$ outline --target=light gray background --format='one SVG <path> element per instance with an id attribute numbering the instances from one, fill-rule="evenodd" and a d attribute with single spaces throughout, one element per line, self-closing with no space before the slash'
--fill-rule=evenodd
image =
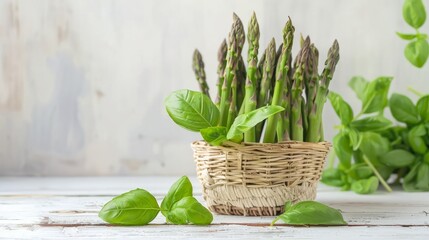
<path id="1" fill-rule="evenodd" d="M 410 31 L 401 18 L 402 1 L 382 0 L 304 0 L 239 1 L 223 0 L 203 1 L 199 0 L 91 1 L 76 0 L 62 1 L 51 0 L 19 1 L 1 0 L 0 8 L 0 175 L 29 175 L 34 176 L 57 175 L 115 175 L 194 174 L 192 155 L 189 145 L 192 140 L 199 139 L 199 135 L 179 128 L 168 118 L 161 102 L 173 90 L 184 88 L 198 89 L 191 68 L 191 58 L 194 48 L 200 49 L 204 57 L 209 83 L 214 87 L 216 75 L 216 52 L 219 44 L 229 31 L 233 12 L 237 13 L 246 25 L 253 10 L 257 13 L 261 28 L 261 46 L 266 46 L 270 38 L 281 39 L 281 30 L 289 15 L 296 28 L 296 42 L 300 33 L 309 34 L 319 49 L 322 63 L 334 38 L 339 39 L 341 58 L 331 89 L 339 92 L 357 108 L 359 104 L 346 83 L 353 75 L 362 75 L 370 79 L 380 75 L 395 76 L 392 90 L 408 94 L 406 87 L 411 86 L 423 92 L 429 92 L 428 65 L 422 71 L 413 67 L 402 57 L 405 42 L 397 38 L 394 31 Z M 332 127 L 339 122 L 328 103 L 324 114 L 327 139 L 331 139 L 335 132 Z M 426 24 L 423 31 L 429 32 Z"/>

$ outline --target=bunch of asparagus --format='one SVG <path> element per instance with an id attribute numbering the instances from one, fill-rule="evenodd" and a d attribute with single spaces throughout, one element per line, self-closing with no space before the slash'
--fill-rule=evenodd
<path id="1" fill-rule="evenodd" d="M 336 39 L 329 50 L 323 71 L 320 75 L 318 71 L 319 52 L 309 37 L 301 38 L 301 48 L 293 62 L 291 52 L 295 30 L 290 18 L 286 22 L 283 32 L 282 42 L 276 52 L 276 45 L 274 37 L 269 43 L 259 60 L 258 57 L 260 32 L 258 22 L 254 12 L 248 26 L 247 38 L 248 44 L 247 60 L 245 64 L 242 54 L 243 47 L 245 40 L 245 34 L 243 24 L 237 15 L 233 13 L 233 23 L 227 42 L 223 39 L 218 52 L 218 72 L 217 93 L 215 103 L 219 109 L 221 119 L 219 125 L 229 128 L 234 120 L 239 114 L 248 113 L 260 107 L 271 105 L 281 106 L 286 110 L 273 116 L 244 133 L 244 142 L 260 142 L 271 143 L 289 140 L 315 142 L 324 141 L 322 118 L 323 107 L 326 101 L 329 90 L 329 86 L 339 59 L 339 46 Z M 201 90 L 205 94 L 210 97 L 202 56 L 196 49 L 193 55 L 193 69 Z"/>

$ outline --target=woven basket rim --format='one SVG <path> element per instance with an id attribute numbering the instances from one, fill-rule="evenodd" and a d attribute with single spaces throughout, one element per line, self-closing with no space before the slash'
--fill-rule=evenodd
<path id="1" fill-rule="evenodd" d="M 204 145 L 204 147 L 217 149 L 222 148 L 220 149 L 231 148 L 235 148 L 240 149 L 238 148 L 253 147 L 273 147 L 286 145 L 291 146 L 299 146 L 311 148 L 322 148 L 328 150 L 332 147 L 331 143 L 327 141 L 317 142 L 293 141 L 285 141 L 274 143 L 267 143 L 247 142 L 243 142 L 239 144 L 237 143 L 232 142 L 228 142 L 224 145 L 218 146 L 213 146 L 204 140 L 196 140 L 191 143 L 191 147 Z"/>

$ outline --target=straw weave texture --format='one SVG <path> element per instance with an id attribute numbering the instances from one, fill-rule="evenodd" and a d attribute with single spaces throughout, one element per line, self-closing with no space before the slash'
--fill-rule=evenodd
<path id="1" fill-rule="evenodd" d="M 286 201 L 296 202 L 306 200 L 314 200 L 316 196 L 316 188 L 328 153 L 331 145 L 326 142 L 315 143 L 290 141 L 272 144 L 256 143 L 246 143 L 238 144 L 230 143 L 226 146 L 211 146 L 204 141 L 197 141 L 191 144 L 194 154 L 198 178 L 203 188 L 203 195 L 210 210 L 220 214 L 232 215 L 271 216 L 277 215 L 283 212 L 283 207 Z"/>

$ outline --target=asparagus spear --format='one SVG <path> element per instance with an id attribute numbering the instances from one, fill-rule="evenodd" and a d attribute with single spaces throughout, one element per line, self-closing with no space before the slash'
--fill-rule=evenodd
<path id="1" fill-rule="evenodd" d="M 197 80 L 199 84 L 201 92 L 208 96 L 210 99 L 209 89 L 208 85 L 206 81 L 206 76 L 204 68 L 204 64 L 201 53 L 197 50 L 199 49 L 195 49 L 193 56 L 193 70 L 195 74 Z"/>
<path id="2" fill-rule="evenodd" d="M 258 67 L 257 65 L 256 80 L 256 87 L 255 91 L 257 95 L 260 91 L 260 87 L 263 71 L 263 69 L 265 61 L 266 55 L 266 51 L 263 51 L 261 58 L 259 60 Z M 257 104 L 258 106 L 258 102 L 257 100 Z"/>
<path id="3" fill-rule="evenodd" d="M 248 60 L 247 58 L 248 65 L 246 85 L 245 92 L 245 100 L 244 104 L 245 108 L 245 113 L 248 113 L 256 109 L 257 103 L 257 96 L 256 87 L 258 83 L 257 77 L 258 71 L 257 64 L 258 60 L 259 38 L 260 37 L 259 26 L 255 13 L 253 12 L 251 19 L 249 23 L 247 38 L 248 40 Z M 250 130 L 244 133 L 244 141 L 249 142 L 256 142 L 255 128 L 251 128 Z"/>
<path id="4" fill-rule="evenodd" d="M 272 100 L 271 105 L 281 105 L 282 101 L 283 101 L 284 91 L 287 90 L 285 87 L 287 75 L 288 75 L 289 67 L 288 63 L 293 43 L 294 28 L 290 19 L 287 22 L 283 31 L 283 45 L 281 53 L 279 57 L 276 69 L 276 74 L 275 76 L 276 80 Z M 273 143 L 275 139 L 277 128 L 279 113 L 272 116 L 268 118 L 264 138 L 264 142 L 269 143 Z M 283 138 L 283 133 L 278 136 L 279 140 Z M 279 132 L 283 132 L 282 126 L 278 126 L 280 127 Z M 283 104 L 287 104 L 285 101 Z"/>
<path id="5" fill-rule="evenodd" d="M 275 41 L 273 37 L 265 51 L 265 56 L 264 63 L 262 71 L 262 78 L 260 83 L 258 99 L 257 100 L 257 107 L 259 108 L 263 106 L 266 106 L 268 102 L 268 97 L 270 85 L 270 83 L 274 70 L 275 66 L 274 65 L 276 53 Z M 256 125 L 256 139 L 259 140 L 261 135 L 264 123 L 265 122 L 263 122 Z"/>
<path id="6" fill-rule="evenodd" d="M 237 81 L 237 100 L 236 98 L 237 104 L 236 103 L 237 109 L 240 109 L 240 114 L 244 113 L 244 105 L 243 105 L 245 94 L 245 87 L 246 83 L 247 73 L 246 67 L 243 59 L 242 56 L 240 56 L 238 68 Z"/>
<path id="7" fill-rule="evenodd" d="M 228 115 L 227 124 L 227 128 L 229 129 L 237 115 L 237 92 L 238 76 L 236 75 L 235 74 L 232 82 L 231 85 L 231 93 L 229 102 L 230 102 L 229 110 Z"/>
<path id="8" fill-rule="evenodd" d="M 218 76 L 217 89 L 217 96 L 215 102 L 215 103 L 219 108 L 220 101 L 220 97 L 222 89 L 222 87 L 224 79 L 224 75 L 226 64 L 227 46 L 226 39 L 224 39 L 221 44 L 218 50 L 218 67 L 217 72 Z"/>
<path id="9" fill-rule="evenodd" d="M 303 46 L 299 52 L 295 61 L 295 71 L 293 77 L 293 81 L 291 89 L 291 104 L 292 102 L 291 111 L 291 134 L 292 140 L 300 141 L 304 141 L 303 115 L 302 117 L 302 94 L 304 82 L 305 60 L 311 52 L 310 45 L 310 40 L 305 41 Z"/>
<path id="10" fill-rule="evenodd" d="M 317 142 L 324 138 L 324 137 L 320 135 L 321 131 L 322 123 L 322 115 L 323 107 L 329 92 L 328 88 L 331 80 L 335 71 L 335 68 L 339 60 L 339 45 L 336 39 L 328 52 L 328 57 L 325 62 L 325 66 L 323 71 L 320 77 L 320 84 L 319 89 L 313 103 L 309 117 L 309 127 L 307 141 L 313 142 Z"/>
<path id="11" fill-rule="evenodd" d="M 235 75 L 237 74 L 239 57 L 241 53 L 245 38 L 243 26 L 241 21 L 238 16 L 234 12 L 233 17 L 233 22 L 231 30 L 229 36 L 229 43 L 227 55 L 227 60 L 224 77 L 224 81 L 222 87 L 222 91 L 220 105 L 219 109 L 220 111 L 220 126 L 226 126 L 228 118 L 229 102 L 231 91 L 231 84 Z"/>

